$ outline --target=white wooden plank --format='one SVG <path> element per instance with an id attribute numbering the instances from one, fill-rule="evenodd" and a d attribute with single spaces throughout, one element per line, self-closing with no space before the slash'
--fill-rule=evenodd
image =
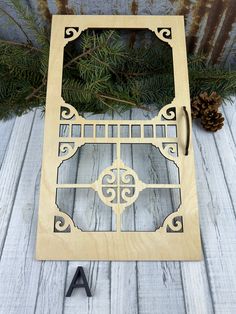
<path id="1" fill-rule="evenodd" d="M 219 156 L 221 165 L 223 172 L 225 182 L 234 207 L 235 215 L 236 213 L 236 141 L 235 143 L 236 137 L 236 129 L 234 123 L 231 122 L 230 126 L 227 118 L 225 121 L 224 127 L 219 131 L 214 134 L 214 139 L 216 144 L 217 152 Z M 224 111 L 225 115 L 229 115 L 236 124 L 236 111 L 235 102 L 233 111 L 230 104 L 226 106 Z M 229 108 L 230 113 L 231 114 L 227 113 Z"/>
<path id="2" fill-rule="evenodd" d="M 96 262 L 69 262 L 67 279 L 66 284 L 66 289 L 68 289 L 77 267 L 78 265 L 83 266 L 86 274 L 93 297 L 88 299 L 84 289 L 75 290 L 70 298 L 65 298 L 64 309 L 64 314 L 80 312 L 85 314 L 86 313 L 102 314 L 110 312 L 110 262 Z M 111 209 L 105 209 L 98 197 L 98 196 L 91 191 L 84 192 L 77 189 L 74 206 L 74 218 L 78 223 L 80 220 L 80 227 L 85 230 L 111 230 L 112 226 L 112 214 Z M 107 145 L 94 145 L 92 144 L 83 146 L 80 150 L 80 156 L 78 170 L 77 180 L 82 181 L 92 182 L 98 178 L 98 176 L 102 170 L 111 164 L 112 160 L 112 149 Z"/>
<path id="3" fill-rule="evenodd" d="M 63 313 L 65 294 L 65 287 L 67 271 L 68 263 L 64 261 L 47 261 L 42 263 L 39 281 L 37 296 L 37 301 L 35 307 L 35 313 Z M 74 156 L 69 163 L 63 163 L 59 173 L 58 179 L 61 182 L 70 180 L 75 181 L 76 175 L 76 170 L 78 166 L 78 156 Z M 61 190 L 58 194 L 57 200 L 57 204 L 61 210 L 66 208 L 68 214 L 72 214 L 74 206 L 75 191 L 71 189 L 67 190 Z M 64 134 L 67 132 L 67 128 L 63 129 Z"/>
<path id="4" fill-rule="evenodd" d="M 214 313 L 213 309 L 211 293 L 208 281 L 207 269 L 204 260 L 200 262 L 181 262 L 180 264 L 182 277 L 184 300 L 185 298 L 186 311 L 187 313 L 196 314 L 202 313 L 203 314 L 209 314 Z"/>
<path id="5" fill-rule="evenodd" d="M 214 312 L 213 311 L 211 293 L 209 286 L 207 274 L 207 271 L 204 261 L 199 262 L 181 262 L 180 265 L 182 284 L 183 293 L 185 302 L 186 312 L 192 314 L 205 313 L 209 314 Z M 168 175 L 172 182 L 173 171 L 170 167 L 170 163 L 167 163 Z M 176 193 L 171 193 L 171 198 L 174 203 L 176 203 L 175 196 L 176 198 Z"/>
<path id="6" fill-rule="evenodd" d="M 234 313 L 236 310 L 236 277 L 231 275 L 235 272 L 236 258 L 236 245 L 235 226 L 236 222 L 232 204 L 227 188 L 216 146 L 214 142 L 214 135 L 207 132 L 200 128 L 196 127 L 194 131 L 196 143 L 195 148 L 198 189 L 202 236 L 204 253 L 213 303 L 215 313 Z M 235 164 L 231 167 L 235 169 Z"/>
<path id="7" fill-rule="evenodd" d="M 213 313 L 211 290 L 210 292 L 207 275 L 208 268 L 206 266 L 204 261 L 201 262 L 181 263 L 182 276 L 186 307 L 188 313 Z M 236 166 L 235 155 L 235 150 L 228 124 L 226 119 L 224 128 L 215 134 L 214 137 L 217 144 L 217 148 L 218 152 L 224 172 L 225 177 L 232 198 L 235 198 L 235 193 L 230 191 L 235 190 L 235 175 L 232 169 Z M 231 120 L 230 121 L 233 128 L 235 128 L 233 121 L 235 117 L 235 104 L 227 104 L 224 108 L 224 115 Z M 210 160 L 211 154 L 206 156 L 207 160 Z M 194 129 L 199 127 L 194 124 Z M 236 128 L 232 133 L 236 134 Z M 196 167 L 196 173 L 198 173 L 198 167 Z M 202 233 L 206 231 L 202 227 Z M 213 197 L 214 199 L 214 191 L 212 191 Z M 199 180 L 200 182 L 202 185 L 202 180 Z"/>
<path id="8" fill-rule="evenodd" d="M 137 262 L 111 262 L 111 293 L 110 297 L 111 303 L 111 314 L 134 314 L 138 313 L 137 285 Z M 121 220 L 121 229 L 128 231 L 135 231 L 135 223 L 134 206 L 129 207 L 131 208 L 125 210 L 122 215 Z M 121 159 L 127 166 L 132 167 L 132 146 L 129 144 L 125 145 L 121 145 Z M 122 114 L 122 119 L 132 119 L 131 112 L 127 112 Z M 116 113 L 113 119 L 120 119 Z M 116 149 L 113 153 L 115 157 Z M 128 131 L 127 129 L 126 135 L 128 135 Z"/>
<path id="9" fill-rule="evenodd" d="M 34 301 L 35 303 L 34 312 L 28 312 L 31 313 L 43 314 L 46 313 L 56 313 L 58 314 L 63 313 L 64 300 L 65 296 L 65 284 L 67 268 L 67 262 L 63 261 L 46 261 L 44 262 L 35 262 L 37 263 L 41 263 L 40 273 L 36 275 L 37 277 L 35 281 L 38 282 L 38 288 L 36 284 L 35 285 L 36 295 Z"/>
<path id="10" fill-rule="evenodd" d="M 166 313 L 167 311 L 170 313 L 185 313 L 185 308 L 181 277 L 180 266 L 178 262 L 137 262 L 138 293 L 139 313 L 143 314 L 156 313 Z M 166 198 L 162 199 L 158 191 L 151 191 L 148 200 L 143 199 L 143 203 L 139 202 L 136 202 L 135 209 L 135 218 L 136 228 L 146 228 L 146 225 L 155 226 L 157 222 L 161 223 L 169 211 L 172 206 L 171 202 L 170 193 L 166 195 Z M 134 169 L 138 169 L 144 177 L 146 173 L 146 180 L 151 176 L 152 180 L 164 180 L 168 181 L 166 167 L 164 158 L 157 159 L 156 149 L 152 147 L 143 147 L 133 145 L 133 161 Z M 143 119 L 150 119 L 151 115 L 148 113 L 143 113 Z M 133 118 L 137 117 L 135 114 Z"/>
<path id="11" fill-rule="evenodd" d="M 137 262 L 112 262 L 111 265 L 111 313 L 114 314 L 134 314 L 138 313 L 138 301 L 137 288 L 138 290 L 137 281 Z"/>
<path id="12" fill-rule="evenodd" d="M 221 107 L 222 113 L 223 111 L 224 116 L 228 123 L 230 129 L 228 130 L 230 131 L 232 136 L 234 140 L 235 145 L 236 143 L 236 97 L 231 97 L 231 102 L 229 101 L 224 105 Z"/>
<path id="13" fill-rule="evenodd" d="M 0 236 L 0 252 L 2 251 L 9 222 L 17 188 L 22 169 L 22 165 L 24 161 L 26 151 L 28 146 L 29 138 L 31 132 L 32 124 L 34 117 L 34 112 L 33 112 L 20 118 L 16 118 L 16 120 L 12 134 L 5 157 L 0 170 Z"/>
<path id="14" fill-rule="evenodd" d="M 0 151 L 0 167 L 1 169 L 2 162 L 7 149 L 7 148 L 10 138 L 13 128 L 15 120 L 15 118 L 13 118 L 6 121 L 0 121 L 0 136 L 1 140 Z"/>
<path id="15" fill-rule="evenodd" d="M 22 168 L 20 179 L 17 183 L 18 187 L 17 192 L 12 211 L 12 214 L 1 259 L 0 270 L 1 283 L 0 284 L 0 308 L 1 313 L 34 313 L 37 295 L 38 284 L 40 273 L 41 263 L 34 260 L 35 248 L 36 218 L 37 216 L 38 198 L 42 147 L 42 142 L 43 126 L 40 113 L 37 110 L 34 122 L 23 165 L 21 161 L 20 168 Z M 23 130 L 31 128 L 32 113 L 19 119 L 24 127 L 21 131 L 18 127 L 17 132 L 12 139 L 17 147 L 26 149 L 24 144 L 28 135 Z M 16 158 L 21 156 L 22 152 L 16 150 L 13 145 L 12 150 L 8 149 Z M 10 166 L 6 166 L 10 172 L 11 166 L 14 170 L 13 162 L 18 163 L 9 156 L 7 160 Z M 11 181 L 11 176 L 8 180 L 9 185 Z"/>

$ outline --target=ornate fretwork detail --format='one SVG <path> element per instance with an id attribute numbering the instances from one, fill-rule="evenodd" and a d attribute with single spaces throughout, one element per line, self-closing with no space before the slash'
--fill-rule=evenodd
<path id="1" fill-rule="evenodd" d="M 142 183 L 138 178 L 137 174 L 130 168 L 126 166 L 121 160 L 115 160 L 112 165 L 104 170 L 100 175 L 98 179 L 94 184 L 94 189 L 97 191 L 100 198 L 106 205 L 113 207 L 117 205 L 124 207 L 131 205 L 137 198 L 139 194 L 145 187 Z"/>
<path id="2" fill-rule="evenodd" d="M 178 166 L 178 162 L 177 158 L 178 154 L 177 145 L 176 143 L 162 143 L 162 144 L 158 146 L 162 155 L 169 160 L 174 161 L 177 166 Z"/>
<path id="3" fill-rule="evenodd" d="M 136 201 L 140 192 L 146 189 L 172 188 L 177 189 L 181 188 L 179 184 L 163 184 L 159 183 L 153 184 L 148 184 L 141 181 L 134 170 L 124 164 L 120 157 L 120 148 L 122 143 L 149 143 L 157 147 L 162 155 L 166 158 L 174 162 L 178 168 L 178 145 L 176 135 L 169 137 L 169 126 L 177 127 L 176 118 L 176 107 L 174 101 L 161 109 L 156 117 L 150 120 L 105 120 L 101 121 L 88 120 L 81 117 L 73 106 L 65 103 L 61 105 L 60 122 L 60 127 L 64 126 L 67 131 L 60 133 L 59 151 L 58 158 L 58 167 L 63 161 L 72 157 L 76 152 L 79 147 L 87 143 L 112 143 L 117 145 L 116 158 L 112 165 L 103 170 L 99 175 L 97 180 L 89 184 L 78 183 L 72 184 L 58 184 L 56 188 L 90 188 L 96 191 L 99 197 L 104 204 L 112 208 L 116 214 L 117 220 L 116 224 L 118 233 L 120 230 L 120 218 L 121 214 L 125 209 Z M 126 126 L 128 135 L 123 136 L 122 131 Z M 179 224 L 177 219 L 172 228 L 174 231 Z M 116 135 L 111 134 L 110 129 L 114 130 L 116 126 Z M 136 129 L 135 137 L 132 131 L 134 125 Z"/>
<path id="4" fill-rule="evenodd" d="M 172 48 L 172 32 L 171 28 L 157 28 L 157 31 L 155 32 L 157 37 L 161 40 L 168 43 Z"/>
<path id="5" fill-rule="evenodd" d="M 183 232 L 183 216 L 177 216 L 173 218 L 171 222 L 167 225 L 166 231 L 171 233 L 172 232 Z"/>
<path id="6" fill-rule="evenodd" d="M 60 216 L 54 216 L 54 232 L 59 233 L 57 232 L 70 233 L 71 231 L 71 226 L 69 222 L 67 221 L 66 220 L 64 217 Z"/>
<path id="7" fill-rule="evenodd" d="M 73 143 L 60 143 L 59 146 L 59 154 L 60 158 L 64 160 L 68 159 L 73 156 L 76 151 L 75 144 Z"/>
<path id="8" fill-rule="evenodd" d="M 166 111 L 162 113 L 162 118 L 166 120 L 176 120 L 176 108 L 174 107 L 169 107 L 165 109 L 167 110 Z"/>
<path id="9" fill-rule="evenodd" d="M 61 106 L 61 110 L 60 117 L 61 120 L 75 120 L 75 123 L 79 123 L 82 122 L 88 124 L 92 123 L 90 121 L 82 117 L 72 105 L 65 103 L 64 102 Z M 173 100 L 173 102 L 162 107 L 159 112 L 157 116 L 150 120 L 150 122 L 155 122 L 168 120 L 166 121 L 176 121 L 176 107 Z M 113 120 L 113 125 L 115 122 L 115 120 Z M 106 121 L 105 119 L 104 123 L 105 125 Z M 132 121 L 128 122 L 132 124 Z"/>
<path id="10" fill-rule="evenodd" d="M 153 145 L 157 148 L 159 148 L 160 152 L 163 156 L 169 160 L 174 162 L 175 163 L 177 167 L 179 167 L 178 152 L 178 147 L 177 143 L 171 143 L 161 142 L 157 140 L 153 140 L 152 145 Z"/>
<path id="11" fill-rule="evenodd" d="M 158 34 L 161 34 L 159 35 L 163 37 L 163 38 L 167 40 L 172 39 L 172 37 L 171 28 L 157 28 Z"/>
<path id="12" fill-rule="evenodd" d="M 41 183 L 40 207 L 38 224 L 37 259 L 72 260 L 180 260 L 201 259 L 195 186 L 193 171 L 193 153 L 186 158 L 183 151 L 187 142 L 183 106 L 189 98 L 185 55 L 183 19 L 179 17 L 137 17 L 87 16 L 61 16 L 53 20 L 52 43 L 50 52 L 48 85 L 46 111 L 44 152 Z M 65 103 L 62 97 L 62 75 L 64 46 L 76 43 L 85 29 L 120 29 L 121 27 L 132 29 L 136 27 L 143 29 L 151 29 L 159 41 L 172 47 L 175 89 L 175 100 L 160 110 L 153 120 L 150 114 L 137 114 L 135 120 L 130 120 L 127 115 L 125 120 L 117 116 L 108 117 L 85 115 L 89 119 L 84 119 L 78 103 L 75 107 Z M 125 220 L 134 213 L 142 220 L 147 213 L 153 231 L 148 231 L 149 226 L 143 223 L 139 226 Z M 107 229 L 101 219 L 112 217 L 111 228 Z M 81 164 L 73 170 L 81 156 L 87 164 L 80 172 Z M 74 194 L 83 200 L 74 204 L 70 204 Z M 167 162 L 163 155 L 180 166 L 172 172 L 173 162 Z M 161 197 L 171 197 L 175 199 L 173 205 Z M 140 147 L 143 148 L 146 157 L 141 160 Z M 124 165 L 120 158 L 128 158 L 130 162 Z M 136 158 L 138 153 L 139 160 L 130 161 L 130 154 Z M 79 153 L 78 148 L 84 144 L 88 146 Z M 155 149 L 149 145 L 154 145 L 158 148 L 157 155 L 153 156 Z M 159 219 L 164 213 L 166 218 L 162 219 L 160 228 Z M 107 164 L 108 158 L 118 162 Z M 97 167 L 98 159 L 102 159 L 101 167 Z M 102 197 L 110 206 L 103 206 Z M 81 231 L 78 226 L 84 227 L 88 230 Z M 86 200 L 92 195 L 92 202 Z M 171 172 L 165 174 L 165 169 Z M 173 207 L 178 203 L 179 208 Z M 71 159 L 71 163 L 65 160 Z M 155 231 L 152 226 L 156 225 Z M 87 192 L 91 189 L 92 193 Z"/>
<path id="13" fill-rule="evenodd" d="M 80 32 L 79 27 L 65 27 L 65 32 L 64 37 L 66 41 L 67 42 L 71 41 L 77 38 L 80 34 Z"/>
<path id="14" fill-rule="evenodd" d="M 180 233 L 184 232 L 183 227 L 183 210 L 180 208 L 175 212 L 166 217 L 162 226 L 162 227 L 157 230 L 157 231 L 164 232 L 168 232 L 172 233 L 173 232 Z"/>
<path id="15" fill-rule="evenodd" d="M 76 152 L 78 148 L 79 147 L 83 145 L 84 143 L 81 142 L 79 146 L 79 144 L 76 145 L 75 143 L 66 143 L 62 142 L 64 143 L 59 143 L 59 150 L 58 155 L 59 153 L 58 162 L 58 167 L 59 167 L 61 163 L 65 160 L 67 160 L 73 156 Z"/>
<path id="16" fill-rule="evenodd" d="M 74 143 L 63 142 L 59 143 L 59 150 L 58 155 L 59 153 L 58 162 L 58 167 L 59 167 L 61 163 L 65 160 L 67 160 L 72 157 L 77 151 L 77 149 L 85 144 L 85 140 L 82 140 L 76 143 L 72 142 Z"/>
<path id="17" fill-rule="evenodd" d="M 162 107 L 157 116 L 152 119 L 151 121 L 155 122 L 166 121 L 164 120 L 171 121 L 176 121 L 176 108 L 173 102 L 175 102 L 174 101 L 170 104 L 166 105 L 163 107 Z"/>
<path id="18" fill-rule="evenodd" d="M 120 231 L 120 216 L 123 211 L 129 206 L 135 202 L 139 195 L 139 193 L 145 189 L 149 189 L 170 188 L 179 189 L 181 185 L 177 184 L 163 184 L 159 183 L 155 184 L 148 184 L 141 181 L 135 171 L 124 164 L 120 158 L 117 158 L 112 165 L 103 170 L 100 174 L 97 180 L 92 183 L 88 184 L 79 183 L 71 184 L 57 184 L 57 188 L 90 188 L 97 192 L 99 197 L 104 204 L 112 208 L 117 216 L 117 220 L 116 224 L 117 228 L 117 231 Z"/>
<path id="19" fill-rule="evenodd" d="M 79 115 L 77 111 L 72 105 L 65 103 L 61 105 L 60 119 L 63 120 L 76 120 L 76 122 L 86 121 L 83 117 Z"/>
<path id="20" fill-rule="evenodd" d="M 71 216 L 66 213 L 63 211 L 56 205 L 54 212 L 54 227 L 53 232 L 58 233 L 72 233 L 76 231 L 77 232 L 81 232 L 82 230 L 76 226 Z"/>

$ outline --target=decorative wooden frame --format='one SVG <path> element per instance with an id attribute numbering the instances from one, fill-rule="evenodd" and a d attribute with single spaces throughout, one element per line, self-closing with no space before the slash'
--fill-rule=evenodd
<path id="1" fill-rule="evenodd" d="M 183 17 L 178 16 L 53 16 L 48 79 L 44 147 L 37 238 L 37 259 L 50 260 L 195 260 L 201 259 L 201 250 L 195 182 L 193 152 L 190 133 L 191 128 L 190 113 L 188 78 Z M 172 102 L 161 109 L 157 116 L 150 120 L 88 120 L 80 116 L 72 105 L 64 103 L 61 94 L 63 58 L 65 44 L 77 38 L 87 28 L 96 28 L 148 29 L 154 32 L 159 39 L 169 44 L 172 49 L 174 74 L 175 97 Z M 136 200 L 140 192 L 148 188 L 179 188 L 181 192 L 181 204 L 179 208 L 165 219 L 161 227 L 153 232 L 124 232 L 119 229 L 120 223 L 119 217 L 122 211 Z M 102 201 L 113 209 L 117 217 L 117 228 L 115 232 L 85 232 L 76 227 L 71 217 L 56 206 L 56 192 L 58 188 L 90 188 L 96 191 Z M 113 164 L 102 172 L 96 181 L 90 184 L 57 184 L 58 168 L 63 161 L 70 158 L 84 143 L 112 143 L 117 145 L 117 156 Z M 175 163 L 179 170 L 179 184 L 146 184 L 140 180 L 135 172 L 124 164 L 120 157 L 120 147 L 121 143 L 148 143 L 158 147 L 162 155 Z M 160 125 L 166 129 L 170 124 L 177 127 L 177 137 L 157 136 L 155 130 Z M 69 125 L 69 133 L 67 137 L 59 137 L 59 127 L 64 124 Z M 111 124 L 117 126 L 118 133 L 116 137 L 108 137 L 108 128 Z M 128 125 L 130 132 L 130 136 L 125 138 L 120 137 L 120 130 L 123 125 Z M 152 126 L 153 136 L 148 138 L 144 138 L 144 128 L 147 124 Z M 131 128 L 135 125 L 140 127 L 140 137 L 131 137 Z M 104 125 L 105 137 L 97 137 L 96 130 L 97 125 Z M 81 131 L 80 136 L 73 137 L 71 131 L 74 125 L 79 126 Z M 93 133 L 93 137 L 85 137 L 84 130 L 87 125 L 91 126 Z"/>

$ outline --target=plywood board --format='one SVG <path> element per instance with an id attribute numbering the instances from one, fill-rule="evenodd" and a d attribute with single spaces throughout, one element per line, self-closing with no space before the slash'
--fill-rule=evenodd
<path id="1" fill-rule="evenodd" d="M 201 258 L 201 251 L 195 181 L 193 152 L 191 140 L 190 102 L 189 93 L 183 16 L 53 16 L 52 27 L 45 122 L 45 134 L 38 223 L 37 246 L 37 259 L 62 260 L 197 260 Z M 83 117 L 69 104 L 65 103 L 61 95 L 63 58 L 64 48 L 69 42 L 79 37 L 81 32 L 89 28 L 138 29 L 149 29 L 161 40 L 167 43 L 172 48 L 173 61 L 175 96 L 171 103 L 164 106 L 155 117 L 149 120 L 90 120 Z M 160 227 L 153 231 L 122 231 L 121 226 L 121 215 L 126 209 L 137 201 L 142 192 L 151 189 L 174 189 L 179 191 L 181 201 L 179 207 L 165 218 Z M 73 217 L 59 207 L 56 200 L 56 196 L 59 189 L 89 189 L 94 191 L 105 205 L 111 208 L 116 217 L 115 230 L 111 231 L 84 231 L 75 224 Z M 102 171 L 94 181 L 89 183 L 62 183 L 58 181 L 58 172 L 61 165 L 73 157 L 81 146 L 92 143 L 101 144 L 112 144 L 116 147 L 114 161 Z M 163 157 L 173 162 L 178 169 L 179 179 L 178 183 L 149 183 L 142 181 L 134 170 L 121 159 L 121 146 L 125 144 L 141 144 L 155 146 Z M 167 131 L 170 126 L 174 126 L 177 134 L 169 136 Z M 139 135 L 131 136 L 133 126 L 138 127 Z M 164 135 L 158 135 L 156 129 L 161 126 L 164 130 Z M 116 134 L 109 135 L 110 126 L 116 127 Z M 123 138 L 122 131 L 123 127 L 128 127 L 128 134 Z M 68 129 L 66 136 L 59 131 L 62 126 Z M 75 137 L 72 130 L 76 126 L 80 131 Z M 151 133 L 146 137 L 144 132 L 147 126 Z M 91 135 L 85 134 L 86 127 L 90 127 Z M 98 131 L 102 125 L 104 134 L 100 135 Z"/>

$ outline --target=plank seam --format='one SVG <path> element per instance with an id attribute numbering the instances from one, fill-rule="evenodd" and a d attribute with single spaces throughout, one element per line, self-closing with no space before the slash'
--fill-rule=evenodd
<path id="1" fill-rule="evenodd" d="M 219 149 L 215 138 L 215 134 L 214 137 L 214 141 L 216 148 L 218 154 L 221 167 L 225 183 L 227 190 L 230 200 L 231 206 L 232 204 L 232 210 L 236 221 L 236 210 L 234 204 L 234 202 L 232 198 L 231 192 L 229 188 L 228 182 L 226 177 L 225 172 L 223 165 L 221 155 L 220 157 Z"/>
<path id="2" fill-rule="evenodd" d="M 205 255 L 207 258 L 207 256 L 204 243 L 202 236 L 199 237 L 201 237 L 202 249 L 204 266 L 206 270 L 206 274 L 208 287 L 210 299 L 211 300 L 211 304 L 213 311 L 213 313 L 216 313 L 215 305 L 212 289 L 211 281 L 209 271 L 209 267 L 208 262 L 206 257 L 205 259 Z"/>
<path id="3" fill-rule="evenodd" d="M 178 262 L 180 271 L 181 284 L 183 296 L 184 310 L 186 314 L 187 312 L 187 307 L 186 296 L 184 287 L 183 278 L 182 271 L 182 267 L 181 262 Z"/>
<path id="4" fill-rule="evenodd" d="M 14 119 L 14 121 L 10 134 L 9 138 L 8 143 L 6 146 L 5 151 L 3 156 L 2 161 L 0 165 L 0 171 L 1 169 L 5 159 L 5 157 L 8 151 L 10 140 L 11 142 L 11 139 L 14 127 L 15 127 L 16 119 Z"/>
<path id="5" fill-rule="evenodd" d="M 227 114 L 226 115 L 225 110 L 223 107 L 223 111 L 225 119 L 227 122 L 228 126 L 232 139 L 233 142 L 236 147 L 236 142 L 234 137 L 233 134 L 232 129 L 231 131 L 231 126 L 229 122 Z"/>
<path id="6" fill-rule="evenodd" d="M 34 311 L 33 313 L 36 313 L 37 306 L 38 302 L 39 292 L 39 288 L 41 284 L 42 280 L 42 277 L 43 265 L 45 265 L 45 261 L 41 261 L 40 264 L 40 270 L 38 279 L 37 292 L 35 300 Z M 37 175 L 35 183 L 34 198 L 34 213 L 37 211 L 36 204 L 37 206 L 36 201 L 37 181 L 39 182 L 38 179 L 40 176 L 40 168 L 39 171 Z M 28 249 L 32 233 L 32 229 L 34 217 L 34 215 L 32 215 L 30 230 L 29 235 L 26 252 L 28 251 Z M 25 254 L 25 259 L 27 255 L 28 254 Z M 38 189 L 39 187 L 39 183 L 38 184 Z"/>
<path id="7" fill-rule="evenodd" d="M 139 285 L 138 270 L 138 263 L 136 260 L 135 264 L 136 280 L 136 291 L 137 307 L 137 314 L 141 313 L 140 312 L 140 307 L 139 292 Z"/>
<path id="8" fill-rule="evenodd" d="M 32 313 L 36 313 L 36 310 L 38 302 L 39 292 L 39 288 L 41 284 L 42 278 L 43 265 L 45 264 L 45 261 L 41 261 L 43 262 L 40 262 L 40 270 L 38 279 L 37 292 L 35 302 L 34 308 L 34 312 Z"/>
<path id="9" fill-rule="evenodd" d="M 211 283 L 210 272 L 209 274 L 210 267 L 208 263 L 207 254 L 205 254 L 206 252 L 203 237 L 202 239 L 202 234 L 201 234 L 202 252 L 203 252 L 204 262 L 206 270 L 207 281 L 209 286 L 209 292 L 212 303 L 213 312 L 215 313 L 216 311 L 215 305 L 213 292 L 212 290 L 213 288 Z M 206 167 L 207 169 L 206 162 L 202 153 L 201 147 L 198 139 L 195 133 L 194 133 L 196 141 L 199 146 L 199 150 L 201 158 L 203 162 L 204 167 Z M 208 180 L 208 176 L 205 174 L 207 188 L 208 189 L 212 204 L 213 204 L 212 194 L 210 192 L 210 186 Z M 205 173 L 205 169 L 204 168 L 204 173 Z M 201 211 L 198 213 L 201 214 Z"/>
<path id="10" fill-rule="evenodd" d="M 40 177 L 40 170 L 39 170 L 37 175 L 36 178 L 35 182 L 34 195 L 34 210 L 32 216 L 30 227 L 29 234 L 30 235 L 28 239 L 26 253 L 27 253 L 28 251 L 30 240 L 31 238 L 32 228 L 34 216 L 35 211 L 36 212 L 38 208 L 36 208 L 37 205 L 36 200 L 37 188 L 39 188 L 39 180 L 38 180 Z M 26 258 L 27 254 L 25 256 Z M 38 181 L 38 186 L 37 184 Z"/>
<path id="11" fill-rule="evenodd" d="M 65 312 L 65 299 L 66 301 L 65 297 L 66 291 L 67 286 L 66 288 L 67 283 L 68 271 L 69 263 L 70 262 L 66 261 L 66 267 L 65 280 L 64 287 L 63 291 L 64 289 L 64 294 L 62 306 L 62 314 L 66 313 Z"/>

